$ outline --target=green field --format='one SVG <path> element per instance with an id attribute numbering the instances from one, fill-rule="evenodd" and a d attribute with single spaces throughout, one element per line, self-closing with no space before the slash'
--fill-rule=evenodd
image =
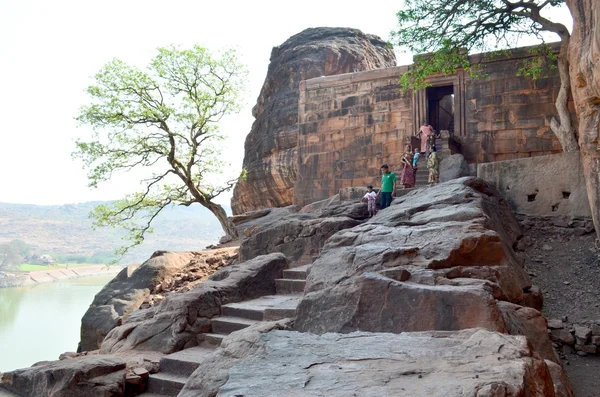
<path id="1" fill-rule="evenodd" d="M 94 264 L 84 263 L 71 263 L 67 264 L 58 264 L 49 266 L 45 265 L 23 264 L 18 267 L 18 271 L 28 272 L 35 271 L 54 270 L 64 268 L 74 267 L 81 266 L 89 266 Z"/>

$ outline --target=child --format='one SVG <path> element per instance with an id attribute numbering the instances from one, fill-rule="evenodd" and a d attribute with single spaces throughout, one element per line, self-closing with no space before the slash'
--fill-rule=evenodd
<path id="1" fill-rule="evenodd" d="M 368 192 L 362 197 L 361 202 L 367 201 L 368 205 L 369 218 L 375 215 L 376 213 L 376 199 L 377 195 L 375 191 L 373 190 L 373 186 L 371 185 L 367 185 Z"/>
<path id="2" fill-rule="evenodd" d="M 419 149 L 415 148 L 414 151 L 414 153 L 412 161 L 413 173 L 415 176 L 416 178 L 416 174 L 418 167 L 418 161 L 420 156 Z"/>

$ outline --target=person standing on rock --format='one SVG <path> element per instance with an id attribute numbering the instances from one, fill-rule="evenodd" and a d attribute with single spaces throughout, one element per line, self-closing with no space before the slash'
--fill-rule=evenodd
<path id="1" fill-rule="evenodd" d="M 377 193 L 373 190 L 373 186 L 368 184 L 367 188 L 368 190 L 361 200 L 361 202 L 367 201 L 369 217 L 373 217 L 376 213 L 376 203 Z"/>
<path id="2" fill-rule="evenodd" d="M 391 205 L 392 199 L 395 195 L 396 187 L 396 177 L 395 173 L 389 171 L 389 167 L 386 163 L 381 166 L 382 176 L 380 193 L 381 201 L 381 209 L 384 209 Z"/>
<path id="3" fill-rule="evenodd" d="M 428 184 L 434 184 L 439 183 L 440 171 L 439 173 L 440 162 L 435 145 L 431 145 L 431 153 L 427 160 L 427 167 L 429 170 Z"/>

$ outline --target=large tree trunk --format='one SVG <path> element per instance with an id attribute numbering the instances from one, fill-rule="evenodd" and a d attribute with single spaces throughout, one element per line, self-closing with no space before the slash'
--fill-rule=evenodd
<path id="1" fill-rule="evenodd" d="M 201 203 L 203 206 L 213 213 L 220 223 L 225 233 L 233 239 L 238 239 L 239 235 L 236 227 L 233 223 L 228 217 L 224 209 L 218 204 L 214 203 L 210 201 L 206 201 Z"/>
<path id="2" fill-rule="evenodd" d="M 579 122 L 579 144 L 581 152 L 581 158 L 593 220 L 597 235 L 600 237 L 600 150 L 599 142 L 600 124 L 600 10 L 596 0 L 567 0 L 567 4 L 573 17 L 574 25 L 569 49 L 570 75 L 575 106 Z"/>
<path id="3" fill-rule="evenodd" d="M 553 118 L 551 122 L 551 128 L 558 138 L 564 152 L 571 152 L 579 150 L 571 115 L 568 106 L 569 93 L 571 92 L 571 84 L 569 74 L 569 67 L 568 52 L 570 41 L 568 34 L 562 35 L 562 41 L 560 51 L 558 58 L 558 67 L 561 83 L 555 104 L 558 114 L 558 118 Z"/>

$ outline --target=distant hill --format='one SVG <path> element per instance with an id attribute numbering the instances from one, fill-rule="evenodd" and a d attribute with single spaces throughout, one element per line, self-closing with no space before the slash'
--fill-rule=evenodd
<path id="1" fill-rule="evenodd" d="M 93 231 L 88 215 L 92 208 L 102 202 L 89 202 L 78 204 L 69 204 L 52 206 L 0 203 L 0 243 L 19 239 L 28 244 L 36 254 L 48 254 L 61 261 L 82 261 L 101 258 L 109 258 L 114 250 L 122 245 L 121 237 L 125 233 L 121 230 L 104 228 Z M 216 243 L 223 232 L 217 219 L 207 210 L 199 205 L 193 205 L 189 207 L 177 206 L 165 209 L 154 222 L 154 233 L 147 236 L 146 241 L 140 246 L 135 248 L 124 258 L 123 263 L 140 262 L 148 258 L 156 250 L 200 250 L 211 244 Z M 225 210 L 230 214 L 230 208 L 224 206 Z"/>

